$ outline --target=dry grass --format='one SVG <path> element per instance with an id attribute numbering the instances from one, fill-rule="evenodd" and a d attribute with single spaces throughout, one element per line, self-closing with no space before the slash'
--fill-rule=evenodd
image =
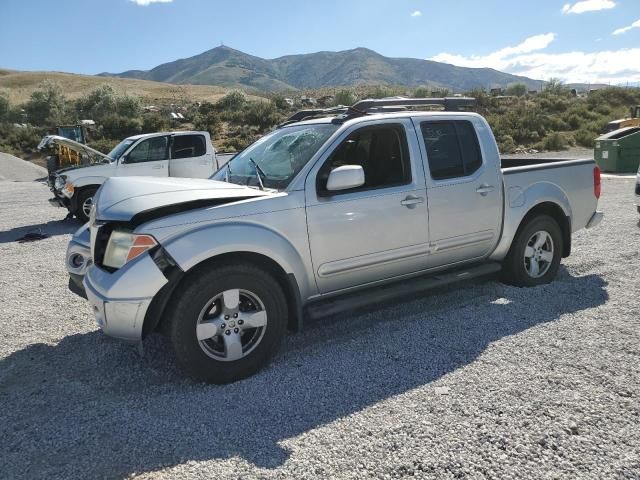
<path id="1" fill-rule="evenodd" d="M 109 84 L 117 91 L 143 97 L 148 103 L 178 103 L 182 104 L 197 101 L 207 101 L 214 102 L 221 98 L 229 89 L 215 86 L 197 85 L 178 85 L 142 80 L 92 76 L 57 72 L 23 72 L 0 69 L 0 88 L 8 89 L 10 102 L 14 105 L 26 102 L 31 94 L 43 81 L 48 80 L 58 82 L 62 87 L 66 97 L 71 100 L 79 98 L 91 90 L 103 84 Z"/>

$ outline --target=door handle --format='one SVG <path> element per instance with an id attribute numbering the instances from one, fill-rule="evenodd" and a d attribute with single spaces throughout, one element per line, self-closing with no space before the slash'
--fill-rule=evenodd
<path id="1" fill-rule="evenodd" d="M 403 200 L 400 203 L 408 208 L 412 209 L 416 207 L 416 205 L 424 202 L 424 198 L 422 197 L 418 197 L 413 195 L 409 195 Z"/>
<path id="2" fill-rule="evenodd" d="M 494 191 L 496 187 L 489 185 L 485 184 L 481 184 L 476 190 L 476 192 L 483 196 L 485 196 L 489 193 Z"/>
<path id="3" fill-rule="evenodd" d="M 164 167 L 161 165 L 156 165 L 152 166 L 152 169 L 161 169 Z"/>

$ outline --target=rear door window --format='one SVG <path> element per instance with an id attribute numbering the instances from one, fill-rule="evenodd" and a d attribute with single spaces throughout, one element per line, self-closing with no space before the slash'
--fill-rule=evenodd
<path id="1" fill-rule="evenodd" d="M 440 180 L 468 176 L 472 174 L 482 166 L 482 158 L 475 130 L 471 122 L 462 120 L 448 121 L 421 122 L 421 129 L 426 149 L 430 173 L 433 179 Z"/>
<path id="2" fill-rule="evenodd" d="M 194 157 L 199 157 L 205 155 L 206 151 L 206 138 L 202 135 L 177 135 L 173 137 L 172 152 L 171 159 L 180 159 Z"/>

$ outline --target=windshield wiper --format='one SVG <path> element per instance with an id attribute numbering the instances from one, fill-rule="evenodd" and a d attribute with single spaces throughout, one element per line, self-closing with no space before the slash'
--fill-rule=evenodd
<path id="1" fill-rule="evenodd" d="M 256 177 L 258 181 L 260 189 L 260 190 L 264 191 L 264 186 L 262 178 L 264 176 L 266 179 L 266 176 L 264 172 L 260 166 L 251 158 L 249 158 L 249 160 L 254 167 L 256 173 Z"/>
<path id="2" fill-rule="evenodd" d="M 230 165 L 230 161 L 225 164 L 226 171 L 225 176 L 225 181 L 228 183 L 230 183 L 231 170 Z"/>

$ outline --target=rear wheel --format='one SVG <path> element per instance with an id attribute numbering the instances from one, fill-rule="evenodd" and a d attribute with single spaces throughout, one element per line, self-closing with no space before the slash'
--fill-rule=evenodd
<path id="1" fill-rule="evenodd" d="M 272 276 L 260 269 L 249 265 L 225 266 L 202 272 L 186 280 L 173 295 L 174 300 L 169 308 L 169 334 L 179 365 L 192 377 L 206 382 L 219 384 L 233 382 L 254 374 L 266 365 L 277 350 L 286 330 L 287 320 L 287 307 L 285 297 L 279 284 Z"/>
<path id="2" fill-rule="evenodd" d="M 503 263 L 503 277 L 506 282 L 518 286 L 532 286 L 549 283 L 556 277 L 560 263 L 563 249 L 562 236 L 560 228 L 554 219 L 546 215 L 540 215 L 529 220 L 519 231 L 514 240 L 510 251 Z"/>
<path id="3" fill-rule="evenodd" d="M 93 199 L 97 190 L 98 189 L 92 187 L 81 191 L 78 196 L 76 209 L 74 213 L 76 216 L 83 224 L 88 222 L 91 209 L 93 203 Z"/>

